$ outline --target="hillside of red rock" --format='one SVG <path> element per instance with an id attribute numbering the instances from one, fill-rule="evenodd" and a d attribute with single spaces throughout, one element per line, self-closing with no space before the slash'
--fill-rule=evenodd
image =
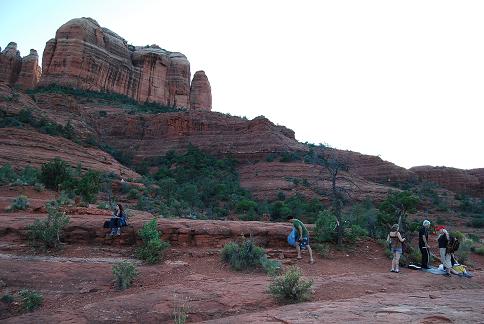
<path id="1" fill-rule="evenodd" d="M 112 172 L 124 178 L 140 178 L 138 174 L 122 165 L 110 155 L 98 149 L 81 146 L 61 137 L 55 137 L 40 133 L 32 129 L 0 128 L 0 165 L 9 164 L 16 168 L 23 168 L 29 165 L 34 167 L 38 167 L 56 157 L 63 159 L 74 167 L 80 163 L 83 169 L 91 169 L 104 172 Z"/>
<path id="2" fill-rule="evenodd" d="M 0 83 L 4 83 L 13 86 L 17 86 L 23 89 L 30 89 L 36 87 L 41 77 L 41 69 L 38 63 L 38 55 L 36 50 L 32 49 L 30 50 L 30 54 L 22 58 L 15 42 L 10 42 L 3 51 L 0 50 Z"/>
<path id="3" fill-rule="evenodd" d="M 410 170 L 419 176 L 421 179 L 435 183 L 444 188 L 457 193 L 461 193 L 477 197 L 484 198 L 484 168 L 465 170 L 447 167 L 420 166 L 411 168 Z"/>

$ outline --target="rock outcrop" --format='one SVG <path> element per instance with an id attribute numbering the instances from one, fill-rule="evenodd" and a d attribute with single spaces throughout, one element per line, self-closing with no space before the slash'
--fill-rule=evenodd
<path id="1" fill-rule="evenodd" d="M 36 50 L 32 49 L 30 50 L 30 54 L 22 58 L 19 51 L 17 49 L 17 44 L 11 41 L 7 46 L 0 54 L 0 82 L 4 83 L 11 86 L 16 85 L 23 89 L 30 89 L 36 87 L 39 81 L 41 74 L 41 70 L 38 64 L 38 55 Z"/>
<path id="2" fill-rule="evenodd" d="M 22 168 L 28 166 L 38 167 L 56 157 L 62 158 L 74 167 L 79 163 L 86 169 L 91 169 L 106 172 L 112 172 L 124 178 L 136 178 L 140 177 L 137 173 L 127 168 L 120 164 L 110 155 L 98 149 L 83 147 L 73 142 L 61 137 L 55 137 L 40 133 L 34 130 L 11 128 L 0 128 L 0 165 L 9 164 L 16 168 Z"/>
<path id="3" fill-rule="evenodd" d="M 445 167 L 419 166 L 409 169 L 413 172 L 418 175 L 420 179 L 434 183 L 453 192 L 460 193 L 480 198 L 484 198 L 484 168 L 467 170 Z"/>
<path id="4" fill-rule="evenodd" d="M 22 63 L 22 59 L 20 53 L 17 49 L 17 44 L 11 41 L 4 50 L 0 54 L 0 82 L 2 82 L 10 85 L 14 85 L 18 78 L 21 68 Z"/>
<path id="5" fill-rule="evenodd" d="M 106 28 L 101 27 L 96 21 L 90 18 L 77 18 L 69 21 L 58 29 L 55 38 L 48 41 L 44 50 L 42 66 L 43 72 L 40 85 L 55 84 L 89 90 L 112 92 L 128 96 L 140 102 L 155 102 L 163 105 L 190 108 L 190 64 L 185 55 L 165 50 L 156 45 L 142 47 L 129 45 L 127 41 L 115 33 Z"/>
<path id="6" fill-rule="evenodd" d="M 190 108 L 192 109 L 211 110 L 212 106 L 211 86 L 207 77 L 204 71 L 197 71 L 194 75 L 191 86 L 190 93 Z"/>
<path id="7" fill-rule="evenodd" d="M 16 85 L 23 89 L 30 89 L 35 88 L 40 80 L 41 74 L 41 69 L 38 63 L 38 54 L 36 50 L 30 49 L 30 54 L 22 58 L 22 63 L 20 72 L 17 80 Z"/>

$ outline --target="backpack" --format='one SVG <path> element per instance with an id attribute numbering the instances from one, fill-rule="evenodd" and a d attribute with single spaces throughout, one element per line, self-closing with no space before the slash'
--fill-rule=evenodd
<path id="1" fill-rule="evenodd" d="M 450 236 L 447 245 L 446 252 L 448 253 L 452 253 L 456 252 L 459 248 L 460 244 L 459 240 L 455 237 L 454 236 Z"/>
<path id="2" fill-rule="evenodd" d="M 296 246 L 296 229 L 293 227 L 287 239 L 289 244 L 290 245 L 294 247 Z"/>

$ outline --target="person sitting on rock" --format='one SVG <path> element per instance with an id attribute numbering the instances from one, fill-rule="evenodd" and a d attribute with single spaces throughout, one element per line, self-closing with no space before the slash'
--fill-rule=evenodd
<path id="1" fill-rule="evenodd" d="M 307 249 L 309 253 L 310 259 L 310 263 L 313 264 L 314 262 L 312 251 L 312 250 L 309 244 L 309 233 L 303 222 L 289 215 L 288 220 L 292 224 L 296 231 L 296 241 L 297 259 L 302 259 L 301 252 L 301 250 Z"/>
<path id="2" fill-rule="evenodd" d="M 403 249 L 402 243 L 406 240 L 401 235 L 399 231 L 399 225 L 395 223 L 392 227 L 390 232 L 387 237 L 387 242 L 389 242 L 391 246 L 391 250 L 393 255 L 391 272 L 399 273 L 399 260 L 402 253 L 402 247 Z"/>
<path id="3" fill-rule="evenodd" d="M 121 204 L 117 204 L 114 212 L 113 213 L 110 223 L 111 225 L 111 231 L 110 236 L 119 236 L 121 233 L 121 227 L 127 225 L 126 218 L 126 214 L 125 214 L 123 206 Z"/>

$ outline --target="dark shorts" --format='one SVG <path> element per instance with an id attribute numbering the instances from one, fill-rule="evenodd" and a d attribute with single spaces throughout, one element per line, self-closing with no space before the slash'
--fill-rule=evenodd
<path id="1" fill-rule="evenodd" d="M 309 244 L 309 238 L 307 237 L 303 237 L 301 241 L 299 243 L 300 248 L 302 249 L 306 249 Z"/>

